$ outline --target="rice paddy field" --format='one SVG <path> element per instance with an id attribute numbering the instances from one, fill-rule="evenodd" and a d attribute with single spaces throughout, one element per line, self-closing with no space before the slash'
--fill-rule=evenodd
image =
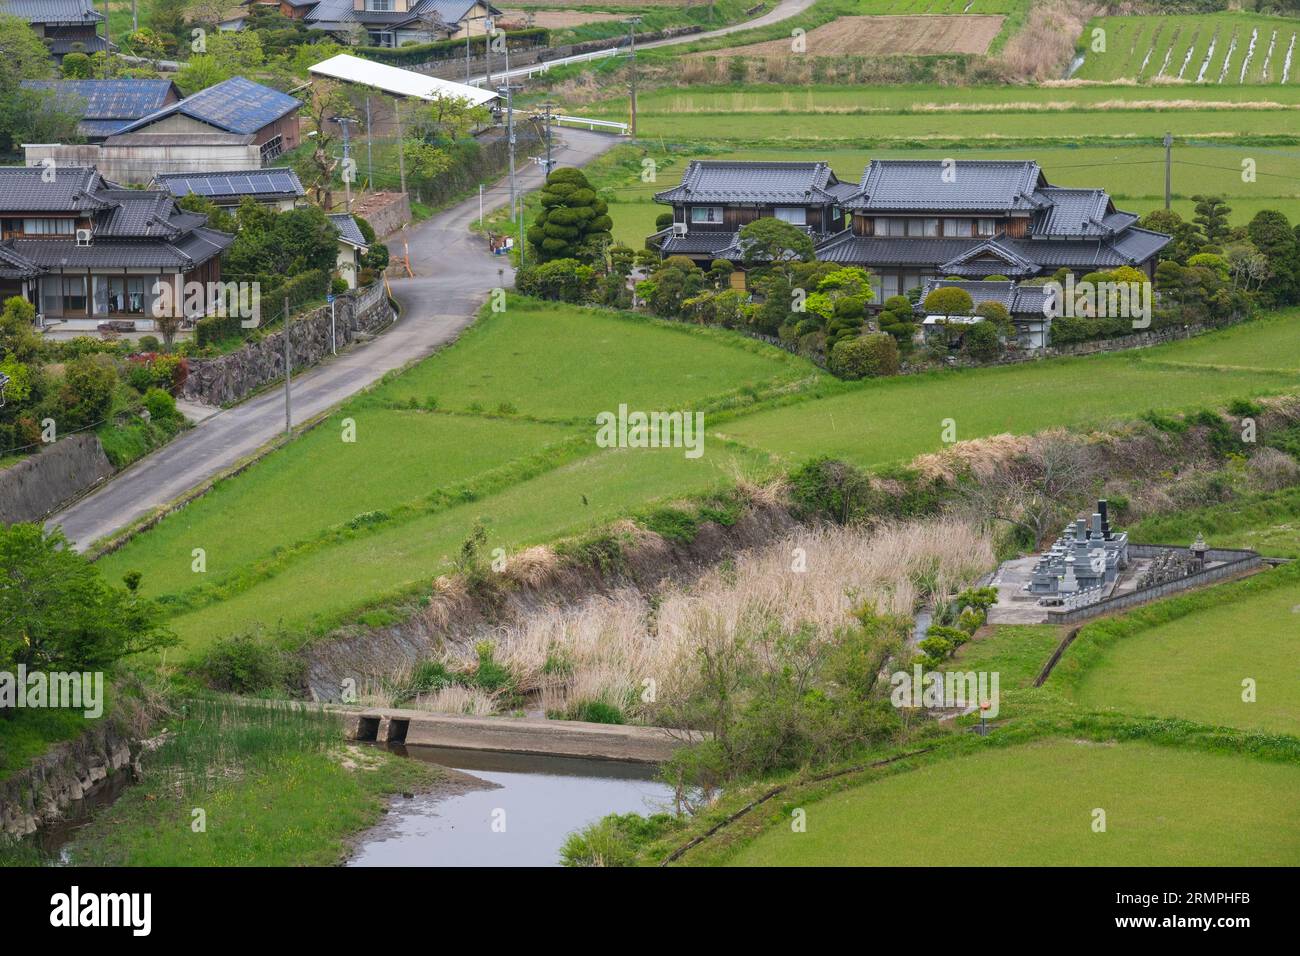
<path id="1" fill-rule="evenodd" d="M 1160 717 L 1178 717 L 1203 723 L 1300 736 L 1300 657 L 1296 653 L 1300 635 L 1300 582 L 1293 573 L 1286 585 L 1244 595 L 1234 593 L 1234 584 L 1217 588 L 1215 601 L 1194 612 L 1121 637 L 1084 670 L 1074 689 L 1074 697 L 1084 707 Z M 1255 700 L 1243 701 L 1243 680 L 1254 681 Z"/>
<path id="2" fill-rule="evenodd" d="M 1098 17 L 1089 23 L 1080 42 L 1087 51 L 1076 78 L 1101 81 L 1134 80 L 1139 82 L 1184 81 L 1218 88 L 1245 85 L 1285 85 L 1298 83 L 1296 49 L 1300 34 L 1300 19 L 1241 13 L 1222 13 L 1194 15 Z M 1090 48 L 1095 29 L 1104 31 L 1105 52 L 1095 52 Z"/>
<path id="3" fill-rule="evenodd" d="M 871 782 L 806 805 L 806 832 L 795 832 L 790 825 L 773 825 L 726 862 L 738 866 L 863 865 L 943 866 L 1294 865 L 1300 862 L 1300 805 L 1292 796 L 1300 781 L 1300 765 L 1266 762 L 1242 755 L 1199 752 L 1148 745 L 1052 738 L 941 761 Z M 1093 831 L 1094 810 L 1105 810 L 1105 832 Z"/>
<path id="4" fill-rule="evenodd" d="M 1135 353 L 901 378 L 859 385 L 832 383 L 802 360 L 739 336 L 514 299 L 505 313 L 488 313 L 457 344 L 347 404 L 322 425 L 100 560 L 109 579 L 139 569 L 146 593 L 164 598 L 175 613 L 170 623 L 191 650 L 217 637 L 259 626 L 310 636 L 443 574 L 477 521 L 484 522 L 490 548 L 514 549 L 584 531 L 662 501 L 729 485 L 742 475 L 758 478 L 817 454 L 837 455 L 865 465 L 900 461 L 941 447 L 942 419 L 954 418 L 959 439 L 1134 417 L 1147 411 L 1201 408 L 1239 397 L 1293 390 L 1300 361 L 1295 312 L 1214 335 Z M 681 450 L 600 449 L 594 445 L 594 414 L 622 403 L 632 408 L 704 410 L 707 435 L 702 458 L 687 459 Z M 344 417 L 356 423 L 356 443 L 342 442 Z M 194 548 L 206 550 L 207 571 L 193 571 Z M 1087 387 L 1100 373 L 1112 384 L 1106 390 Z M 537 368 L 569 370 L 539 377 Z"/>

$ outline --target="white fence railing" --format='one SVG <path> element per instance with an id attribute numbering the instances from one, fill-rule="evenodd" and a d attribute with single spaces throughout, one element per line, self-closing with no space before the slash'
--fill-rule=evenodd
<path id="1" fill-rule="evenodd" d="M 625 49 L 619 45 L 611 48 L 542 61 L 500 72 L 494 72 L 490 75 L 493 80 L 517 77 L 529 77 L 549 71 L 552 67 L 604 59 L 623 54 Z M 466 81 L 469 85 L 478 87 L 484 85 L 489 77 L 479 76 Z"/>

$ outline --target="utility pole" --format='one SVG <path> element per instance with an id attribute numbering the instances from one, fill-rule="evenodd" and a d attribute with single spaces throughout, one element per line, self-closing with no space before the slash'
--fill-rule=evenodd
<path id="1" fill-rule="evenodd" d="M 291 366 L 289 333 L 290 327 L 290 308 L 289 299 L 286 295 L 284 299 L 284 326 L 282 333 L 284 348 L 285 378 L 285 431 L 286 437 L 291 436 L 292 425 L 290 388 Z"/>
<path id="2" fill-rule="evenodd" d="M 517 201 L 515 152 L 516 140 L 513 122 L 513 90 L 509 83 L 509 74 L 507 68 L 506 85 L 499 89 L 499 93 L 503 93 L 506 97 L 509 158 L 510 207 L 512 219 L 518 217 L 517 226 L 520 268 L 524 266 L 524 252 L 523 243 L 524 235 L 522 210 L 517 208 Z"/>
<path id="3" fill-rule="evenodd" d="M 132 13 L 133 31 L 138 32 L 139 28 L 138 15 L 138 4 L 137 0 L 132 0 Z"/>
<path id="4" fill-rule="evenodd" d="M 405 174 L 404 153 L 404 135 L 401 116 L 401 99 L 396 97 L 393 101 L 397 128 L 397 147 L 400 181 L 400 190 L 404 195 L 407 191 Z"/>
<path id="5" fill-rule="evenodd" d="M 630 120 L 629 133 L 631 137 L 635 138 L 637 134 L 637 71 L 635 41 L 635 27 L 642 22 L 642 18 L 638 16 L 630 16 L 626 21 L 629 25 L 630 49 Z"/>
<path id="6" fill-rule="evenodd" d="M 484 86 L 490 88 L 492 80 L 491 65 L 491 35 L 493 31 L 494 22 L 490 17 L 485 15 L 484 20 L 484 42 L 485 72 L 486 76 Z"/>
<path id="7" fill-rule="evenodd" d="M 468 86 L 470 80 L 471 38 L 470 24 L 467 17 L 465 27 L 466 37 L 465 60 L 465 81 Z"/>
<path id="8" fill-rule="evenodd" d="M 544 133 L 546 149 L 545 168 L 545 173 L 547 177 L 553 168 L 552 149 L 552 124 L 554 113 L 555 103 L 548 101 L 540 105 L 543 110 Z"/>
<path id="9" fill-rule="evenodd" d="M 343 178 L 345 187 L 346 203 L 346 209 L 349 214 L 352 210 L 352 201 L 351 182 L 355 177 L 350 152 L 350 142 L 349 127 L 356 121 L 346 117 L 336 116 L 334 121 L 342 127 L 343 135 Z"/>
<path id="10" fill-rule="evenodd" d="M 371 101 L 369 95 L 366 98 L 366 120 L 368 175 L 368 181 L 372 190 L 374 187 L 373 157 L 372 148 L 373 139 L 372 126 Z"/>
<path id="11" fill-rule="evenodd" d="M 1170 132 L 1166 132 L 1163 140 L 1165 151 L 1165 197 L 1164 208 L 1168 211 L 1171 207 L 1171 150 L 1173 139 Z"/>

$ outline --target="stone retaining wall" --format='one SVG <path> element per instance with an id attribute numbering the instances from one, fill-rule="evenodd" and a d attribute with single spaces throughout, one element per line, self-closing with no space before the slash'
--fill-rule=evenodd
<path id="1" fill-rule="evenodd" d="M 93 434 L 79 434 L 62 439 L 39 453 L 0 472 L 0 524 L 39 521 L 64 504 L 113 474 L 115 470 L 106 455 L 98 437 Z"/>
<path id="2" fill-rule="evenodd" d="M 1238 549 L 1209 549 L 1206 554 L 1207 560 L 1223 563 L 1178 580 L 1131 592 L 1081 607 L 1067 610 L 1051 609 L 1047 611 L 1048 624 L 1067 625 L 1151 602 L 1187 590 L 1264 567 L 1265 561 L 1257 552 Z M 1185 549 L 1185 546 L 1130 544 L 1129 551 L 1130 558 L 1150 558 L 1164 551 Z"/>
<path id="3" fill-rule="evenodd" d="M 356 292 L 338 296 L 334 304 L 335 316 L 331 319 L 331 307 L 327 305 L 294 319 L 289 325 L 290 357 L 294 370 L 310 367 L 332 352 L 332 326 L 340 349 L 353 342 L 360 335 L 373 333 L 392 323 L 395 313 L 381 281 Z M 284 375 L 284 330 L 251 343 L 228 355 L 212 359 L 190 359 L 188 376 L 178 396 L 186 400 L 216 406 L 237 402 Z"/>

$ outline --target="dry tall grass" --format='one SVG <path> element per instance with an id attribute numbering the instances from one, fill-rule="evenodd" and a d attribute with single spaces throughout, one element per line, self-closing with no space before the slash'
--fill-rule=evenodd
<path id="1" fill-rule="evenodd" d="M 500 629 L 493 637 L 496 660 L 509 669 L 522 693 L 538 693 L 546 711 L 568 711 L 581 702 L 600 702 L 616 706 L 634 719 L 653 720 L 656 700 L 688 691 L 694 654 L 702 642 L 729 642 L 772 629 L 790 632 L 810 628 L 824 641 L 852 622 L 851 611 L 867 602 L 883 613 L 910 615 L 929 594 L 958 591 L 995 564 L 990 536 L 978 526 L 954 518 L 865 529 L 832 528 L 806 531 L 707 571 L 689 587 L 673 587 L 650 600 L 632 588 L 589 600 L 575 608 L 548 608 L 519 625 Z M 473 669 L 473 649 L 458 646 L 445 649 L 444 661 L 450 669 Z M 465 700 L 448 698 L 422 701 L 421 706 L 467 713 Z M 647 681 L 654 681 L 655 695 L 646 695 Z"/>
<path id="2" fill-rule="evenodd" d="M 1010 73 L 1026 80 L 1039 81 L 1062 78 L 1073 56 L 1076 42 L 1088 21 L 1097 13 L 1098 6 L 1094 4 L 1072 4 L 1062 0 L 1051 0 L 1031 8 L 1024 27 L 1007 41 L 1000 58 L 1001 62 Z"/>

